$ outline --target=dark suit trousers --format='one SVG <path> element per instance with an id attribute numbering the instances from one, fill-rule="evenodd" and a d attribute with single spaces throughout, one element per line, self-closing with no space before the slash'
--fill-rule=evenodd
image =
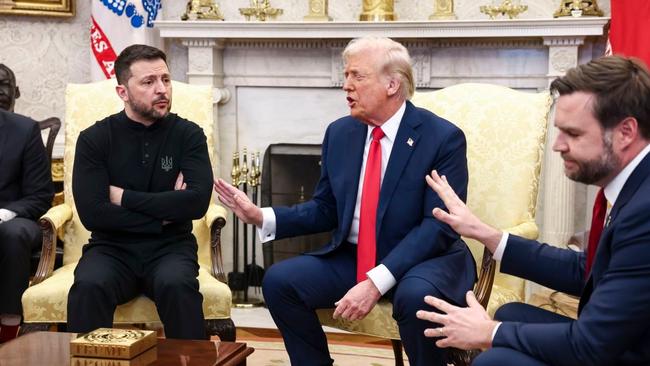
<path id="1" fill-rule="evenodd" d="M 531 305 L 520 303 L 509 303 L 499 308 L 495 315 L 495 320 L 529 323 L 559 323 L 572 321 L 573 319 Z M 513 349 L 507 348 L 497 347 L 488 350 L 482 353 L 476 358 L 472 364 L 474 366 L 543 366 L 547 364 L 526 354 Z"/>
<path id="2" fill-rule="evenodd" d="M 264 276 L 263 285 L 263 294 L 271 314 L 283 337 L 292 365 L 308 366 L 315 365 L 332 365 L 333 361 L 330 356 L 325 335 L 316 314 L 315 309 L 335 307 L 334 303 L 342 298 L 356 283 L 356 245 L 344 244 L 335 251 L 322 256 L 302 255 L 280 262 L 270 267 Z M 407 274 L 387 295 L 392 299 L 394 311 L 393 316 L 398 322 L 401 337 L 411 365 L 425 365 L 429 366 L 442 365 L 443 351 L 435 347 L 434 340 L 423 336 L 424 329 L 436 325 L 414 317 L 417 310 L 432 310 L 423 301 L 425 295 L 443 296 L 428 280 Z"/>
<path id="3" fill-rule="evenodd" d="M 42 233 L 37 223 L 29 219 L 17 217 L 9 221 L 0 224 L 0 314 L 11 314 L 22 315 L 21 296 L 28 286 L 29 282 L 30 268 L 30 259 L 32 251 L 40 246 L 42 241 Z"/>
<path id="4" fill-rule="evenodd" d="M 86 245 L 81 258 L 75 270 L 75 281 L 69 292 L 67 313 L 68 321 L 68 332 L 88 332 L 100 327 L 111 327 L 116 306 L 125 303 L 143 293 L 155 302 L 159 316 L 164 325 L 166 337 L 185 339 L 206 339 L 202 307 L 203 296 L 199 293 L 197 253 L 196 243 L 184 241 L 163 243 L 157 242 L 123 244 L 111 243 L 94 243 Z"/>

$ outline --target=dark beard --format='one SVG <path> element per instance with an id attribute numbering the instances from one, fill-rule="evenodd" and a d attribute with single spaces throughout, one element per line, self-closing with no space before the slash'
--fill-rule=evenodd
<path id="1" fill-rule="evenodd" d="M 135 101 L 130 101 L 129 103 L 133 112 L 143 118 L 147 120 L 155 121 L 166 117 L 169 112 L 171 108 L 171 100 L 168 104 L 168 106 L 164 113 L 159 112 L 159 111 L 152 107 L 148 108 L 142 104 Z M 160 100 L 161 99 L 154 101 L 154 104 Z"/>
<path id="2" fill-rule="evenodd" d="M 578 162 L 579 168 L 576 172 L 570 175 L 567 175 L 569 179 L 589 185 L 597 183 L 609 175 L 619 166 L 620 160 L 617 156 L 614 155 L 612 147 L 611 134 L 606 133 L 603 137 L 604 150 L 604 154 L 600 157 L 596 159 L 584 162 Z"/>

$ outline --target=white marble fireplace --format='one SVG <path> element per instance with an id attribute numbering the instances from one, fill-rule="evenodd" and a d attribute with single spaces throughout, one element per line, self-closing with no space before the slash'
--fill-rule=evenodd
<path id="1" fill-rule="evenodd" d="M 436 89 L 462 82 L 496 83 L 518 89 L 534 91 L 543 90 L 554 77 L 562 74 L 569 68 L 602 54 L 602 31 L 608 18 L 582 18 L 556 19 L 456 21 L 412 21 L 381 23 L 343 22 L 310 23 L 300 22 L 204 22 L 160 21 L 155 24 L 162 38 L 173 44 L 183 43 L 188 59 L 177 62 L 187 68 L 187 80 L 191 83 L 213 85 L 215 92 L 215 123 L 217 136 L 218 176 L 229 179 L 233 151 L 244 149 L 263 152 L 271 143 L 320 143 L 326 124 L 348 112 L 344 95 L 340 88 L 342 84 L 342 64 L 340 53 L 349 39 L 366 35 L 387 36 L 403 42 L 410 51 L 414 61 L 415 76 L 418 89 Z M 576 212 L 576 201 L 586 200 L 586 191 L 565 179 L 558 156 L 551 154 L 548 142 L 540 200 L 543 209 L 538 218 L 541 228 L 541 240 L 563 244 L 574 231 L 576 224 L 584 221 L 584 212 Z M 550 128 L 549 142 L 554 138 L 554 130 Z M 226 244 L 224 258 L 231 258 Z M 230 243 L 228 229 L 223 242 Z"/>

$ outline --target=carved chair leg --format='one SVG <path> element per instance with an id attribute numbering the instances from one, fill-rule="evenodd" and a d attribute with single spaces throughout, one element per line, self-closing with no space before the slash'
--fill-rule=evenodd
<path id="1" fill-rule="evenodd" d="M 49 331 L 52 324 L 48 323 L 23 323 L 25 324 L 21 324 L 19 329 L 18 336 L 21 336 L 32 332 L 43 331 Z"/>
<path id="2" fill-rule="evenodd" d="M 236 339 L 236 331 L 234 323 L 231 319 L 206 319 L 205 324 L 206 332 L 208 336 L 217 335 L 223 341 L 234 342 Z"/>
<path id="3" fill-rule="evenodd" d="M 402 347 L 402 343 L 401 340 L 397 340 L 391 339 L 391 342 L 393 347 L 395 362 L 395 366 L 404 366 Z"/>

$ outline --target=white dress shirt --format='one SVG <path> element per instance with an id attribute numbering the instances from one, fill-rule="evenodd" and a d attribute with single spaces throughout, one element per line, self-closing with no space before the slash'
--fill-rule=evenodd
<path id="1" fill-rule="evenodd" d="M 395 114 L 384 123 L 381 127 L 386 136 L 380 140 L 382 157 L 381 166 L 381 180 L 383 181 L 384 176 L 395 138 L 405 111 L 406 103 L 404 102 Z M 347 241 L 354 244 L 358 242 L 359 225 L 361 198 L 365 170 L 370 144 L 372 140 L 372 134 L 373 127 L 368 126 L 367 135 L 364 149 L 364 153 L 360 172 L 358 189 L 354 213 L 349 235 Z M 368 276 L 381 293 L 383 295 L 396 284 L 396 280 L 385 265 L 381 264 L 367 272 Z M 276 225 L 276 218 L 273 209 L 269 207 L 262 208 L 263 218 L 263 224 L 261 228 L 258 227 L 258 234 L 262 243 L 275 239 Z"/>
<path id="2" fill-rule="evenodd" d="M 608 204 L 608 212 L 613 207 L 625 183 L 635 169 L 650 151 L 650 144 L 648 144 L 634 159 L 630 161 L 620 173 L 608 184 L 604 187 L 604 194 Z M 501 239 L 493 255 L 493 260 L 501 261 L 506 248 L 509 235 L 507 232 L 503 232 Z M 499 323 L 492 332 L 492 339 L 493 339 L 501 323 Z"/>

